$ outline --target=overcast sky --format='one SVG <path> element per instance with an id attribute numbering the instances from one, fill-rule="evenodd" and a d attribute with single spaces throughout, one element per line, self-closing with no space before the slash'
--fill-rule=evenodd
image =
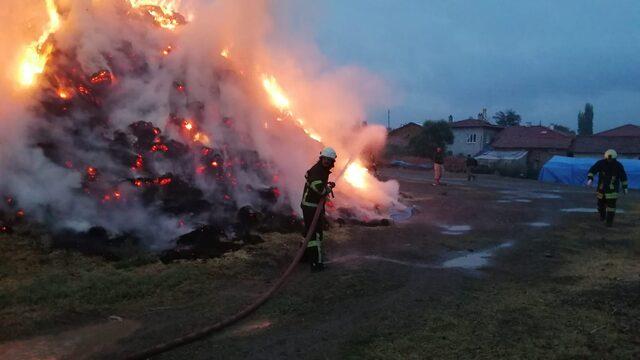
<path id="1" fill-rule="evenodd" d="M 640 124 L 640 0 L 395 0 L 290 0 L 280 15 L 315 39 L 322 52 L 336 65 L 355 64 L 383 77 L 400 99 L 371 110 L 370 121 L 386 122 L 386 107 L 391 107 L 393 127 L 411 121 L 446 118 L 451 113 L 457 120 L 475 115 L 485 106 L 490 114 L 511 107 L 522 115 L 524 122 L 549 124 L 558 123 L 576 129 L 578 112 L 587 101 L 593 103 L 595 112 L 594 127 L 598 131 L 627 123 Z"/>

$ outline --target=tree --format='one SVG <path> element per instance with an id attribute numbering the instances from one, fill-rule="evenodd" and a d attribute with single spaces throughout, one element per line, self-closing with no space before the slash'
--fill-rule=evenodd
<path id="1" fill-rule="evenodd" d="M 431 157 L 435 152 L 437 147 L 441 147 L 445 150 L 447 144 L 453 144 L 454 137 L 448 122 L 443 120 L 435 121 L 428 120 L 424 122 L 422 131 L 411 140 L 409 145 L 413 155 Z"/>
<path id="2" fill-rule="evenodd" d="M 502 111 L 497 112 L 493 117 L 494 121 L 495 119 L 497 125 L 508 127 L 511 126 L 518 126 L 521 121 L 521 116 L 512 109 L 509 109 L 504 112 Z"/>
<path id="3" fill-rule="evenodd" d="M 562 125 L 556 124 L 552 124 L 554 130 L 564 133 L 568 135 L 575 135 L 575 131 L 574 131 L 567 127 Z"/>
<path id="4" fill-rule="evenodd" d="M 593 135 L 593 117 L 594 119 L 593 105 L 589 103 L 586 103 L 584 112 L 580 111 L 578 115 L 578 135 Z"/>

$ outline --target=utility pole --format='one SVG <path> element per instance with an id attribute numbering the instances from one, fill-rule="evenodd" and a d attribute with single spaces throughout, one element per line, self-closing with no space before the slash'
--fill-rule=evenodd
<path id="1" fill-rule="evenodd" d="M 387 114 L 387 127 L 388 131 L 391 131 L 391 124 L 390 113 L 390 109 L 388 109 Z"/>

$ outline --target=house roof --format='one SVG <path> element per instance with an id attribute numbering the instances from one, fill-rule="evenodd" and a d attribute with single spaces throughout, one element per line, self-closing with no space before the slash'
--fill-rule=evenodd
<path id="1" fill-rule="evenodd" d="M 608 136 L 594 135 L 592 136 L 579 136 L 575 138 L 572 148 L 573 152 L 578 154 L 583 153 L 603 153 L 609 149 L 615 149 L 618 154 L 631 154 L 635 155 L 640 154 L 640 136 Z"/>
<path id="2" fill-rule="evenodd" d="M 389 144 L 401 146 L 407 146 L 412 138 L 417 135 L 422 131 L 423 127 L 415 123 L 411 122 L 404 125 L 389 132 L 387 141 Z"/>
<path id="3" fill-rule="evenodd" d="M 488 121 L 470 118 L 468 119 L 452 122 L 450 126 L 453 128 L 463 128 L 478 127 L 489 128 L 502 129 L 503 127 L 489 123 Z"/>
<path id="4" fill-rule="evenodd" d="M 497 149 L 569 149 L 571 145 L 573 137 L 557 131 L 541 126 L 515 126 L 506 128 L 499 133 L 496 139 L 491 145 Z"/>
<path id="5" fill-rule="evenodd" d="M 625 125 L 608 130 L 595 134 L 597 136 L 614 136 L 618 137 L 629 136 L 640 136 L 640 126 L 635 125 L 631 124 L 627 124 Z"/>

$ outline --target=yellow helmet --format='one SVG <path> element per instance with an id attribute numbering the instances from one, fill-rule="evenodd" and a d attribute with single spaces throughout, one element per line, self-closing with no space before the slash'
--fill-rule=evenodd
<path id="1" fill-rule="evenodd" d="M 616 159 L 617 157 L 617 152 L 615 150 L 611 149 L 610 149 L 605 152 L 604 157 L 606 159 Z"/>

